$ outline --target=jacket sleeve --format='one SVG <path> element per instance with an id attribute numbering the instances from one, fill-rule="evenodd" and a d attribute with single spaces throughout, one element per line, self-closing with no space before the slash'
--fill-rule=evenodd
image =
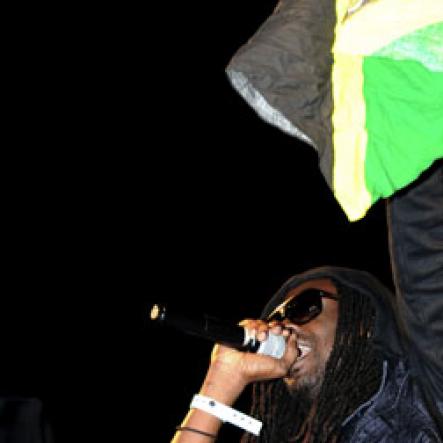
<path id="1" fill-rule="evenodd" d="M 390 199 L 387 208 L 390 249 L 399 313 L 402 318 L 409 349 L 409 357 L 412 374 L 422 387 L 426 396 L 443 412 L 443 161 L 439 160 L 413 184 Z"/>

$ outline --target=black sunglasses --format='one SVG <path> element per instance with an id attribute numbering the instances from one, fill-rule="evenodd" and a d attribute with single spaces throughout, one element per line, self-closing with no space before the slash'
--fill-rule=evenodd
<path id="1" fill-rule="evenodd" d="M 282 321 L 286 319 L 295 324 L 302 325 L 307 323 L 319 315 L 322 311 L 322 298 L 329 298 L 335 300 L 339 300 L 338 296 L 319 289 L 310 288 L 290 298 L 277 307 L 267 318 L 267 321 Z"/>

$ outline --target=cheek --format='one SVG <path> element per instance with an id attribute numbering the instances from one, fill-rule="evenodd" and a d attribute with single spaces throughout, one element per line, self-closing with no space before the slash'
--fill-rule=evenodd
<path id="1" fill-rule="evenodd" d="M 325 343 L 324 341 L 322 351 L 323 355 L 324 361 L 327 361 L 329 358 L 333 348 L 334 342 L 335 333 L 331 336 L 326 338 Z"/>
<path id="2" fill-rule="evenodd" d="M 323 359 L 326 361 L 329 357 L 331 353 L 334 346 L 336 329 L 336 323 L 331 323 L 328 328 L 325 329 L 319 341 L 319 351 L 322 355 Z"/>
<path id="3" fill-rule="evenodd" d="M 325 326 L 323 339 L 325 348 L 329 356 L 331 352 L 334 345 L 335 338 L 338 318 L 338 304 L 335 302 L 329 301 L 332 302 L 328 304 L 328 314 L 325 320 Z"/>

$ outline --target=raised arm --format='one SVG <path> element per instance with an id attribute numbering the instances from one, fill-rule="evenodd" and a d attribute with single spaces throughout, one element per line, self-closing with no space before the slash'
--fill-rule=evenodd
<path id="1" fill-rule="evenodd" d="M 388 203 L 388 219 L 392 264 L 400 312 L 404 320 L 409 341 L 410 361 L 414 375 L 432 403 L 440 408 L 440 414 L 443 414 L 443 162 L 440 160 L 411 186 L 394 196 Z"/>

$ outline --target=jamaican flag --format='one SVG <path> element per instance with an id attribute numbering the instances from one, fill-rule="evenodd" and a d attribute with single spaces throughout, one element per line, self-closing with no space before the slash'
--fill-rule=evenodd
<path id="1" fill-rule="evenodd" d="M 236 53 L 227 68 L 227 74 L 232 84 L 263 119 L 314 147 L 318 154 L 321 172 L 350 221 L 359 220 L 378 199 L 388 197 L 413 181 L 437 159 L 443 157 L 443 0 L 281 0 L 274 12 L 247 43 Z"/>

